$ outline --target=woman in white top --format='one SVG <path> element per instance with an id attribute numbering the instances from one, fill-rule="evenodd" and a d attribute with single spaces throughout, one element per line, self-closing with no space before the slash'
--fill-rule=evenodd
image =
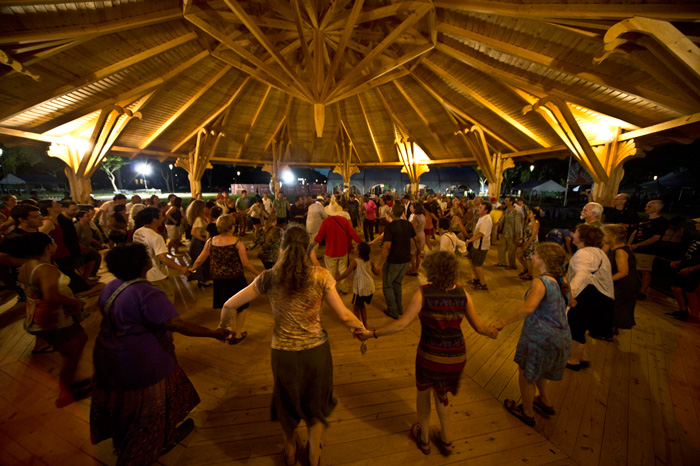
<path id="1" fill-rule="evenodd" d="M 208 223 L 204 217 L 209 213 L 205 201 L 194 199 L 191 203 L 187 210 L 187 216 L 188 224 L 191 225 L 191 239 L 189 249 L 191 261 L 195 261 L 201 253 L 209 236 L 206 228 Z M 202 266 L 197 269 L 189 278 L 197 280 L 200 287 L 206 287 L 212 285 L 209 259 L 207 259 Z"/>
<path id="2" fill-rule="evenodd" d="M 589 360 L 585 345 L 586 341 L 585 333 L 589 331 L 591 337 L 611 341 L 613 336 L 614 290 L 610 261 L 602 248 L 604 235 L 600 228 L 586 224 L 577 225 L 573 238 L 574 244 L 579 248 L 571 259 L 567 277 L 571 287 L 571 294 L 573 298 L 570 303 L 571 308 L 568 314 L 568 319 L 573 341 L 567 368 L 576 371 L 588 366 Z"/>

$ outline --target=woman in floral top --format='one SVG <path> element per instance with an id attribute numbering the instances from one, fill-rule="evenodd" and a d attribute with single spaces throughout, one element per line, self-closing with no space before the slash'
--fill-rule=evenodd
<path id="1" fill-rule="evenodd" d="M 328 336 L 321 324 L 321 310 L 324 300 L 349 329 L 364 329 L 363 325 L 342 302 L 335 288 L 335 280 L 325 268 L 313 267 L 308 255 L 309 236 L 303 227 L 291 226 L 284 232 L 280 257 L 272 269 L 264 271 L 254 282 L 225 303 L 221 315 L 221 327 L 227 327 L 232 313 L 239 307 L 262 295 L 267 295 L 271 305 L 274 321 L 271 361 L 274 381 L 274 387 L 271 411 L 272 419 L 280 422 L 284 431 L 284 455 L 286 464 L 296 464 L 296 429 L 301 419 L 305 420 L 308 429 L 309 461 L 313 466 L 320 463 L 320 442 L 327 416 L 331 413 L 336 404 L 333 394 L 332 374 L 333 370 Z"/>

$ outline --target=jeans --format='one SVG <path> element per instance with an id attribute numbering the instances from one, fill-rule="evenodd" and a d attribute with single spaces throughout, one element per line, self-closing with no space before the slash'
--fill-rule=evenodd
<path id="1" fill-rule="evenodd" d="M 394 317 L 403 314 L 402 299 L 402 281 L 409 267 L 410 263 L 393 264 L 385 261 L 382 268 L 383 284 L 383 291 L 387 306 L 387 313 Z"/>
<path id="2" fill-rule="evenodd" d="M 374 240 L 374 233 L 376 222 L 376 220 L 371 220 L 365 219 L 363 223 L 363 226 L 364 238 L 366 242 L 369 242 Z"/>

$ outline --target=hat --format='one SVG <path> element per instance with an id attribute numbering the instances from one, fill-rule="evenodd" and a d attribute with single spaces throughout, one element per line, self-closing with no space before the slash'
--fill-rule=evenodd
<path id="1" fill-rule="evenodd" d="M 318 195 L 316 198 L 316 200 L 323 201 L 325 201 L 325 199 L 323 195 Z"/>

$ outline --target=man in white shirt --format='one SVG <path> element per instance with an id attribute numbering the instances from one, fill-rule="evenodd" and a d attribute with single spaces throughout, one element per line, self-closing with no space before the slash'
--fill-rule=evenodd
<path id="1" fill-rule="evenodd" d="M 445 217 L 439 219 L 438 224 L 438 230 L 440 234 L 439 244 L 437 250 L 442 251 L 446 251 L 452 253 L 464 253 L 466 250 L 466 243 L 458 238 L 454 233 L 449 230 L 450 226 L 450 219 Z"/>
<path id="2" fill-rule="evenodd" d="M 487 201 L 481 203 L 478 208 L 479 219 L 478 220 L 472 236 L 467 242 L 473 244 L 469 252 L 469 257 L 473 273 L 476 278 L 473 279 L 472 284 L 475 289 L 488 291 L 483 270 L 483 264 L 487 255 L 490 245 L 493 223 L 490 214 L 492 207 L 491 203 Z"/>
<path id="3" fill-rule="evenodd" d="M 95 221 L 99 223 L 101 227 L 106 226 L 114 211 L 114 206 L 118 204 L 126 204 L 126 196 L 122 194 L 116 194 L 111 201 L 104 202 L 100 207 L 95 216 Z"/>
<path id="4" fill-rule="evenodd" d="M 315 238 L 319 231 L 323 220 L 329 216 L 324 209 L 324 198 L 322 195 L 318 195 L 315 202 L 308 207 L 306 223 L 306 229 L 312 239 Z"/>
<path id="5" fill-rule="evenodd" d="M 265 210 L 265 211 L 268 215 L 271 211 L 272 205 L 272 201 L 273 200 L 269 199 L 268 193 L 263 193 L 262 200 L 263 206 Z"/>
<path id="6" fill-rule="evenodd" d="M 144 244 L 147 248 L 152 264 L 152 266 L 147 273 L 146 277 L 150 283 L 164 292 L 173 304 L 175 299 L 174 286 L 169 277 L 168 267 L 176 270 L 186 276 L 189 272 L 187 267 L 178 265 L 175 261 L 167 256 L 168 250 L 162 235 L 158 232 L 158 228 L 163 225 L 165 218 L 160 209 L 153 207 L 147 207 L 137 214 L 137 222 L 145 225 L 134 232 L 133 241 Z"/>
<path id="7" fill-rule="evenodd" d="M 133 195 L 130 202 L 126 204 L 126 212 L 129 216 L 134 205 L 143 203 L 142 202 L 142 198 L 138 195 Z"/>

